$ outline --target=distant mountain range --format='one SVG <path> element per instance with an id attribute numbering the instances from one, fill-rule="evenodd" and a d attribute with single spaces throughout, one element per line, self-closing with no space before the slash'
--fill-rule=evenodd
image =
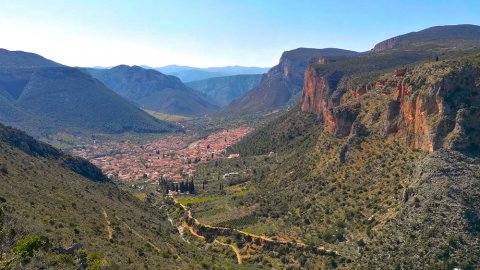
<path id="1" fill-rule="evenodd" d="M 262 74 L 267 72 L 269 68 L 255 67 L 232 66 L 220 67 L 215 67 L 201 68 L 186 66 L 169 65 L 169 66 L 153 68 L 159 71 L 166 74 L 175 76 L 179 78 L 184 82 L 189 82 L 201 80 L 216 77 L 221 77 L 237 75 L 252 74 Z"/>
<path id="2" fill-rule="evenodd" d="M 158 71 L 151 69 L 146 69 L 139 66 L 131 66 L 122 65 L 108 69 L 86 69 L 92 76 L 100 80 L 111 89 L 120 95 L 137 104 L 142 108 L 164 113 L 186 116 L 199 116 L 216 111 L 219 107 L 214 101 L 200 93 L 191 89 L 184 84 L 176 77 L 164 74 Z"/>
<path id="3" fill-rule="evenodd" d="M 132 131 L 133 132 L 166 132 L 177 130 L 175 126 L 169 123 L 157 120 L 109 89 L 102 83 L 79 69 L 61 65 L 36 54 L 17 51 L 2 50 L 0 52 L 0 122 L 27 130 L 33 134 L 45 136 L 61 131 L 76 132 L 87 131 L 113 133 Z"/>
<path id="4" fill-rule="evenodd" d="M 247 92 L 253 88 L 258 85 L 263 75 L 259 74 L 252 74 L 248 75 L 237 75 L 221 77 L 217 77 L 196 81 L 186 83 L 186 85 L 206 95 L 214 100 L 222 106 L 226 106 L 232 101 L 242 96 Z"/>

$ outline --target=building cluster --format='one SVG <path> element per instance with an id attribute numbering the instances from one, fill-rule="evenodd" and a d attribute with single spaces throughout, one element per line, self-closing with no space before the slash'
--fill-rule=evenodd
<path id="1" fill-rule="evenodd" d="M 231 145 L 237 142 L 253 129 L 245 127 L 226 130 L 214 133 L 205 138 L 194 141 L 194 137 L 181 135 L 164 137 L 141 144 L 137 144 L 127 141 L 110 141 L 102 144 L 96 143 L 78 146 L 73 149 L 73 154 L 87 159 L 100 168 L 108 176 L 113 179 L 117 179 L 123 181 L 156 181 L 161 178 L 178 182 L 188 178 L 194 174 L 196 164 L 219 158 L 227 158 L 226 153 L 226 148 Z M 238 154 L 233 156 L 238 157 Z"/>

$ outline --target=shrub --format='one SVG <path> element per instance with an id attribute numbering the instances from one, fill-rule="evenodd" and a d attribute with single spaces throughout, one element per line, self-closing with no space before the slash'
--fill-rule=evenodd
<path id="1" fill-rule="evenodd" d="M 39 235 L 29 235 L 24 238 L 18 241 L 16 245 L 12 250 L 14 254 L 18 255 L 21 259 L 26 259 L 33 256 L 33 252 L 44 246 L 49 242 L 46 238 L 38 236 Z"/>

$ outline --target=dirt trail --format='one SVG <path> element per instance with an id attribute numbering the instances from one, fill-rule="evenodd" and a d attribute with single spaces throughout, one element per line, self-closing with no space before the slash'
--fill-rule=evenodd
<path id="1" fill-rule="evenodd" d="M 224 246 L 229 247 L 235 252 L 237 258 L 237 262 L 239 265 L 242 264 L 242 256 L 239 249 L 235 246 L 231 244 L 224 243 L 216 239 L 215 238 L 214 243 Z M 192 235 L 200 239 L 205 239 L 205 237 L 199 234 L 188 224 L 184 221 L 182 225 L 187 228 Z"/>
<path id="2" fill-rule="evenodd" d="M 196 233 L 192 227 L 193 226 L 191 226 L 185 222 L 183 222 L 183 226 L 187 228 L 192 235 L 200 239 L 205 239 L 205 237 Z"/>
<path id="3" fill-rule="evenodd" d="M 242 263 L 242 255 L 240 254 L 240 250 L 235 246 L 231 244 L 224 243 L 216 239 L 215 238 L 214 242 L 223 246 L 225 246 L 230 247 L 235 253 L 237 258 L 237 262 L 240 266 Z"/>
<path id="4" fill-rule="evenodd" d="M 105 226 L 106 228 L 108 239 L 108 240 L 112 240 L 113 238 L 113 231 L 111 227 L 111 223 L 108 217 L 108 215 L 105 209 L 102 210 L 103 214 L 106 224 Z"/>
<path id="5" fill-rule="evenodd" d="M 185 205 L 181 203 L 174 197 L 173 198 L 174 202 L 182 207 L 188 214 L 189 219 L 193 220 L 194 224 L 207 228 L 223 230 L 227 229 L 250 237 L 260 239 L 264 241 L 273 243 L 289 245 L 288 244 L 294 245 L 300 248 L 313 248 L 321 252 L 337 255 L 340 255 L 335 251 L 327 249 L 323 246 L 309 246 L 301 242 L 293 242 L 281 240 L 275 240 L 271 238 L 265 236 L 252 234 L 252 233 L 230 228 L 218 227 L 200 223 L 197 219 L 193 217 L 191 210 Z M 194 228 L 189 228 L 190 232 Z"/>

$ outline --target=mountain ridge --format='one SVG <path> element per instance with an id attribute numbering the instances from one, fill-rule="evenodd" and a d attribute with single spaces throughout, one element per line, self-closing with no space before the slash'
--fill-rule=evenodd
<path id="1" fill-rule="evenodd" d="M 145 69 L 139 66 L 133 66 L 121 65 L 108 69 L 97 70 L 91 69 L 86 69 L 90 74 L 104 83 L 114 91 L 124 97 L 146 109 L 169 114 L 189 116 L 199 116 L 213 112 L 219 109 L 217 105 L 201 94 L 184 85 L 179 78 L 171 75 L 166 75 L 158 71 L 151 69 Z"/>

